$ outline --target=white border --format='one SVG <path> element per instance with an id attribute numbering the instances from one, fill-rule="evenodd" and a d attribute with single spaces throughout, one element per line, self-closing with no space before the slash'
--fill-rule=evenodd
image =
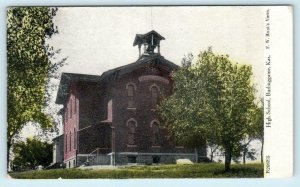
<path id="1" fill-rule="evenodd" d="M 264 26 L 265 30 L 265 48 L 264 61 L 265 65 L 264 82 L 265 87 L 264 102 L 264 127 L 265 139 L 264 150 L 265 178 L 291 177 L 293 173 L 293 31 L 292 17 L 293 11 L 292 7 L 264 7 L 265 17 L 265 22 Z M 271 91 L 269 96 L 267 93 L 269 92 L 267 88 L 268 82 Z M 269 31 L 269 36 L 266 35 Z"/>
<path id="2" fill-rule="evenodd" d="M 293 187 L 300 186 L 300 174 L 299 170 L 300 166 L 298 160 L 294 162 L 295 170 L 294 176 L 288 180 L 284 179 L 280 180 L 250 179 L 239 180 L 235 179 L 200 179 L 191 179 L 155 180 L 71 180 L 9 180 L 6 176 L 6 166 L 5 162 L 6 156 L 6 126 L 2 124 L 6 124 L 6 64 L 2 62 L 6 62 L 6 17 L 5 7 L 9 6 L 18 5 L 37 6 L 41 5 L 46 6 L 69 6 L 92 5 L 130 5 L 134 4 L 145 5 L 150 4 L 163 5 L 178 5 L 182 4 L 191 5 L 205 5 L 212 4 L 216 5 L 220 4 L 233 5 L 238 4 L 243 5 L 248 5 L 251 3 L 247 0 L 185 0 L 140 0 L 142 1 L 135 0 L 131 1 L 125 0 L 76 0 L 46 0 L 42 1 L 30 0 L 2 0 L 0 3 L 1 7 L 0 16 L 1 20 L 0 27 L 0 62 L 0 83 L 0 101 L 2 105 L 0 108 L 0 118 L 1 122 L 0 131 L 0 154 L 2 162 L 0 162 L 0 186 L 28 186 L 37 187 L 42 186 L 46 187 L 51 186 L 69 186 L 79 187 L 92 185 L 103 186 L 126 186 L 130 187 L 141 186 L 171 186 L 175 187 L 184 186 L 201 186 L 222 187 L 231 186 L 229 187 L 240 186 L 246 187 L 259 186 L 286 186 Z M 280 4 L 284 3 L 289 4 L 293 4 L 294 9 L 300 8 L 300 1 L 296 0 L 278 1 L 280 0 L 252 0 L 251 4 L 261 5 L 272 4 Z M 300 75 L 296 72 L 300 72 L 299 54 L 295 53 L 295 82 L 300 82 Z M 300 136 L 296 136 L 300 134 L 299 125 L 300 116 L 295 114 L 295 142 L 300 144 Z M 294 22 L 295 30 L 299 31 L 300 29 L 299 11 L 294 11 Z M 299 51 L 300 49 L 297 44 L 300 44 L 299 33 L 295 32 L 295 51 Z M 299 112 L 300 101 L 295 97 L 294 101 L 295 105 L 295 113 Z M 299 84 L 295 84 L 295 95 L 300 94 L 300 89 Z M 295 160 L 299 155 L 299 149 L 295 149 Z"/>

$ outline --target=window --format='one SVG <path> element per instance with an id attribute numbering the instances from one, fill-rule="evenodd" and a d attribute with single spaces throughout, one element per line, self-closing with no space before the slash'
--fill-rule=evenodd
<path id="1" fill-rule="evenodd" d="M 131 97 L 129 96 L 134 96 L 134 85 L 130 84 L 130 86 L 129 84 L 127 88 L 128 92 L 128 96 Z"/>
<path id="2" fill-rule="evenodd" d="M 152 128 L 153 142 L 153 146 L 159 146 L 160 144 L 160 137 L 159 126 L 158 122 L 154 121 L 152 124 Z"/>
<path id="3" fill-rule="evenodd" d="M 160 161 L 160 156 L 154 156 L 152 157 L 153 161 L 154 164 L 158 164 Z"/>
<path id="4" fill-rule="evenodd" d="M 112 121 L 112 99 L 110 99 L 107 104 L 107 120 Z"/>
<path id="5" fill-rule="evenodd" d="M 135 133 L 136 125 L 137 125 L 135 120 L 131 119 L 133 120 L 129 120 L 127 123 L 128 129 L 128 144 L 130 145 L 134 145 L 135 143 Z"/>
<path id="6" fill-rule="evenodd" d="M 135 108 L 135 105 L 134 100 L 136 87 L 134 83 L 129 83 L 126 85 L 128 100 L 128 108 Z"/>
<path id="7" fill-rule="evenodd" d="M 72 138 L 71 132 L 70 131 L 70 135 L 69 139 L 70 137 L 69 142 L 69 151 L 71 151 L 71 146 L 72 140 L 71 142 Z"/>
<path id="8" fill-rule="evenodd" d="M 66 133 L 65 138 L 65 151 L 66 153 L 68 149 L 68 145 L 67 138 L 68 138 Z"/>
<path id="9" fill-rule="evenodd" d="M 128 163 L 136 163 L 136 156 L 128 156 Z"/>
<path id="10" fill-rule="evenodd" d="M 157 105 L 159 100 L 159 87 L 155 85 L 154 84 L 151 88 L 152 103 L 152 105 L 155 109 Z"/>
<path id="11" fill-rule="evenodd" d="M 73 99 L 71 99 L 70 102 L 70 118 L 72 118 L 72 114 L 73 104 Z"/>
<path id="12" fill-rule="evenodd" d="M 128 85 L 127 89 L 128 97 L 128 108 L 133 108 L 134 106 L 134 86 L 132 85 Z"/>

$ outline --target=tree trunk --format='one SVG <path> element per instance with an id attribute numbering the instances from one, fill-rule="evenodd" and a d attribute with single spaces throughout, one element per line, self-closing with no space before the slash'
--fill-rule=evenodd
<path id="1" fill-rule="evenodd" d="M 7 173 L 9 170 L 9 163 L 10 165 L 9 160 L 9 156 L 11 145 L 11 143 L 9 142 L 7 142 Z"/>
<path id="2" fill-rule="evenodd" d="M 214 157 L 213 153 L 213 149 L 211 148 L 210 148 L 211 149 L 210 160 L 212 163 L 213 161 L 213 155 Z"/>
<path id="3" fill-rule="evenodd" d="M 264 139 L 262 139 L 261 143 L 262 141 L 261 152 L 261 164 L 263 164 L 263 155 L 264 143 Z"/>
<path id="4" fill-rule="evenodd" d="M 246 151 L 244 149 L 243 154 L 243 164 L 247 163 L 246 162 Z"/>
<path id="5" fill-rule="evenodd" d="M 231 160 L 232 158 L 232 154 L 230 149 L 226 149 L 225 152 L 225 171 L 230 171 Z"/>

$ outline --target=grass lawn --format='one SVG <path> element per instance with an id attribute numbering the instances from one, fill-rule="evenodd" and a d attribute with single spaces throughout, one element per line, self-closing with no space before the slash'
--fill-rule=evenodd
<path id="1" fill-rule="evenodd" d="M 232 164 L 232 170 L 229 172 L 224 172 L 224 164 L 214 163 L 200 163 L 202 164 L 184 165 L 168 165 L 146 166 L 136 166 L 123 168 L 113 169 L 86 170 L 78 169 L 61 169 L 49 170 L 31 171 L 16 173 L 10 173 L 10 176 L 14 178 L 27 179 L 57 179 L 60 177 L 64 179 L 81 178 L 81 179 L 94 178 L 126 179 L 129 178 L 256 178 L 263 177 L 263 164 L 248 164 L 244 165 L 240 164 Z"/>

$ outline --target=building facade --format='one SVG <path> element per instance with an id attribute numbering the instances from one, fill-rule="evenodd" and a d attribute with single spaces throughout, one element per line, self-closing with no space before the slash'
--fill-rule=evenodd
<path id="1" fill-rule="evenodd" d="M 100 76 L 81 74 L 62 73 L 61 79 L 56 101 L 57 104 L 63 105 L 62 115 L 64 124 L 64 161 L 67 167 L 75 167 L 84 164 L 111 165 L 164 163 L 173 163 L 179 158 L 187 158 L 195 162 L 201 157 L 206 157 L 206 148 L 205 146 L 196 152 L 192 149 L 177 145 L 169 139 L 168 133 L 161 123 L 157 111 L 159 103 L 162 99 L 172 94 L 173 86 L 173 81 L 171 78 L 171 73 L 179 68 L 178 66 L 164 58 L 160 53 L 160 41 L 165 39 L 154 30 L 142 35 L 136 34 L 133 45 L 138 46 L 139 52 L 139 57 L 137 61 L 130 64 L 107 71 Z"/>

